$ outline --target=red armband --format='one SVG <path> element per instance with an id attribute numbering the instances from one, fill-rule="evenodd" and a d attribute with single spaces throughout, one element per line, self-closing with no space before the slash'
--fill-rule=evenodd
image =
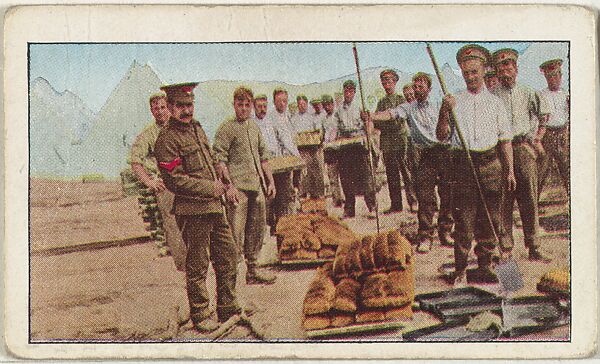
<path id="1" fill-rule="evenodd" d="M 169 173 L 173 171 L 174 168 L 182 164 L 182 161 L 180 157 L 176 158 L 170 162 L 159 162 L 159 167 L 166 169 Z"/>

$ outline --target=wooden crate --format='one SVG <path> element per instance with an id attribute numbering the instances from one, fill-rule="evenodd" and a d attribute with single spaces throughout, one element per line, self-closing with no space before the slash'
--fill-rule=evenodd
<path id="1" fill-rule="evenodd" d="M 269 164 L 271 168 L 273 174 L 283 173 L 303 169 L 306 165 L 303 159 L 298 156 L 286 156 L 284 157 L 276 157 L 269 160 Z"/>

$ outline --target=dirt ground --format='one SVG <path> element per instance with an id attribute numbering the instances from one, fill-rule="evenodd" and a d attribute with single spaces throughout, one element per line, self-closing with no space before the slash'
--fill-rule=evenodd
<path id="1" fill-rule="evenodd" d="M 176 270 L 171 257 L 159 258 L 157 248 L 151 243 L 82 251 L 58 255 L 39 254 L 45 249 L 147 235 L 134 197 L 124 197 L 117 182 L 85 183 L 31 179 L 31 246 L 34 253 L 31 258 L 31 340 L 37 342 L 60 340 L 80 341 L 167 340 L 179 341 L 200 340 L 205 337 L 192 330 L 186 296 L 184 274 Z M 279 278 L 272 286 L 248 286 L 243 283 L 244 268 L 242 263 L 239 270 L 238 293 L 241 301 L 256 308 L 256 312 L 251 318 L 266 340 L 301 340 L 306 337 L 301 327 L 302 302 L 315 269 L 285 269 L 275 266 L 269 267 Z M 560 187 L 554 186 L 543 193 L 541 206 L 542 247 L 554 260 L 549 264 L 528 262 L 521 231 L 517 222 L 515 256 L 526 285 L 515 295 L 537 294 L 535 285 L 543 273 L 554 267 L 569 267 L 568 205 Z M 451 288 L 437 273 L 438 266 L 453 261 L 453 250 L 436 245 L 430 254 L 416 254 L 416 293 L 432 292 Z M 381 230 L 398 228 L 409 237 L 416 232 L 416 214 L 404 212 L 381 216 Z M 345 340 L 370 339 L 385 340 L 398 339 L 403 331 L 439 322 L 427 313 L 417 312 L 403 329 L 383 334 L 349 338 Z M 376 222 L 367 218 L 367 209 L 360 197 L 357 203 L 357 217 L 346 221 L 358 234 L 376 231 Z M 569 337 L 568 326 L 519 340 L 563 340 Z M 268 238 L 263 248 L 260 260 L 264 265 L 276 262 L 275 238 Z M 237 326 L 224 337 L 228 340 L 256 340 L 256 336 L 245 326 Z M 378 195 L 381 211 L 390 206 L 385 188 Z M 208 278 L 210 291 L 214 293 L 214 275 L 211 269 Z M 498 285 L 488 285 L 481 287 L 498 293 Z M 330 206 L 330 212 L 336 216 L 343 212 Z"/>

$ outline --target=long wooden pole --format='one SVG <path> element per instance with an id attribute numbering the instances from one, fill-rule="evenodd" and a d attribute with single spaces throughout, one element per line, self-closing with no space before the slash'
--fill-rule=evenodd
<path id="1" fill-rule="evenodd" d="M 458 136 L 465 153 L 476 184 L 479 196 L 485 211 L 486 218 L 493 233 L 495 241 L 498 244 L 499 239 L 490 214 L 476 170 L 468 147 L 458 124 L 454 110 L 452 108 L 450 116 L 450 121 Z M 448 91 L 442 74 L 440 71 L 432 49 L 430 43 L 427 43 L 427 50 L 435 71 L 437 77 L 444 95 L 448 95 Z"/>
<path id="2" fill-rule="evenodd" d="M 365 128 L 364 126 L 367 142 L 368 156 L 368 160 L 370 172 L 371 183 L 373 188 L 375 192 L 375 215 L 376 219 L 377 233 L 381 232 L 380 231 L 380 225 L 378 204 L 377 200 L 376 191 L 375 167 L 373 163 L 372 152 L 372 147 L 369 129 L 365 122 Z M 353 51 L 355 62 L 359 87 L 359 91 L 361 100 L 362 110 L 366 111 L 364 96 L 363 87 L 360 70 L 358 54 L 355 41 L 353 44 Z"/>

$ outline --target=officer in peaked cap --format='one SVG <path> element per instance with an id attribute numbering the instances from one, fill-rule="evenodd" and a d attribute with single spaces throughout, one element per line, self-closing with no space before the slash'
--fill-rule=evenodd
<path id="1" fill-rule="evenodd" d="M 160 131 L 155 146 L 155 152 L 158 165 L 162 178 L 167 188 L 175 194 L 173 210 L 184 241 L 187 246 L 186 269 L 187 292 L 190 309 L 190 316 L 196 330 L 203 332 L 209 332 L 218 328 L 218 322 L 214 320 L 209 304 L 209 295 L 206 284 L 208 266 L 211 261 L 216 274 L 217 294 L 217 319 L 222 322 L 241 311 L 236 298 L 236 280 L 237 262 L 236 247 L 231 230 L 224 215 L 222 200 L 227 188 L 218 178 L 214 167 L 217 163 L 207 137 L 200 123 L 194 119 L 194 89 L 198 83 L 183 83 L 160 87 L 166 94 L 168 107 L 171 113 L 168 127 Z"/>
<path id="2" fill-rule="evenodd" d="M 501 244 L 501 255 L 506 258 L 510 255 L 514 245 L 513 230 L 513 210 L 515 199 L 518 205 L 523 227 L 525 245 L 529 252 L 529 261 L 549 262 L 549 257 L 545 256 L 540 249 L 538 203 L 538 169 L 542 169 L 542 161 L 546 158 L 545 153 L 541 140 L 545 132 L 546 123 L 549 115 L 549 108 L 545 99 L 536 91 L 527 86 L 517 82 L 518 68 L 518 52 L 509 48 L 504 48 L 493 53 L 492 58 L 501 84 L 493 90 L 494 94 L 502 99 L 508 111 L 513 135 L 512 144 L 516 182 L 516 191 L 505 191 L 502 210 L 503 218 L 503 229 L 500 240 Z"/>
<path id="3" fill-rule="evenodd" d="M 569 139 L 569 126 L 570 122 L 569 109 L 569 93 L 562 88 L 562 65 L 563 61 L 560 59 L 552 59 L 542 63 L 539 67 L 546 79 L 548 87 L 540 91 L 540 93 L 548 103 L 550 110 L 550 114 L 546 126 L 546 131 L 542 139 L 542 144 L 548 156 L 540 172 L 539 191 L 540 195 L 552 164 L 553 159 L 558 168 L 566 193 L 570 195 L 570 162 Z"/>

